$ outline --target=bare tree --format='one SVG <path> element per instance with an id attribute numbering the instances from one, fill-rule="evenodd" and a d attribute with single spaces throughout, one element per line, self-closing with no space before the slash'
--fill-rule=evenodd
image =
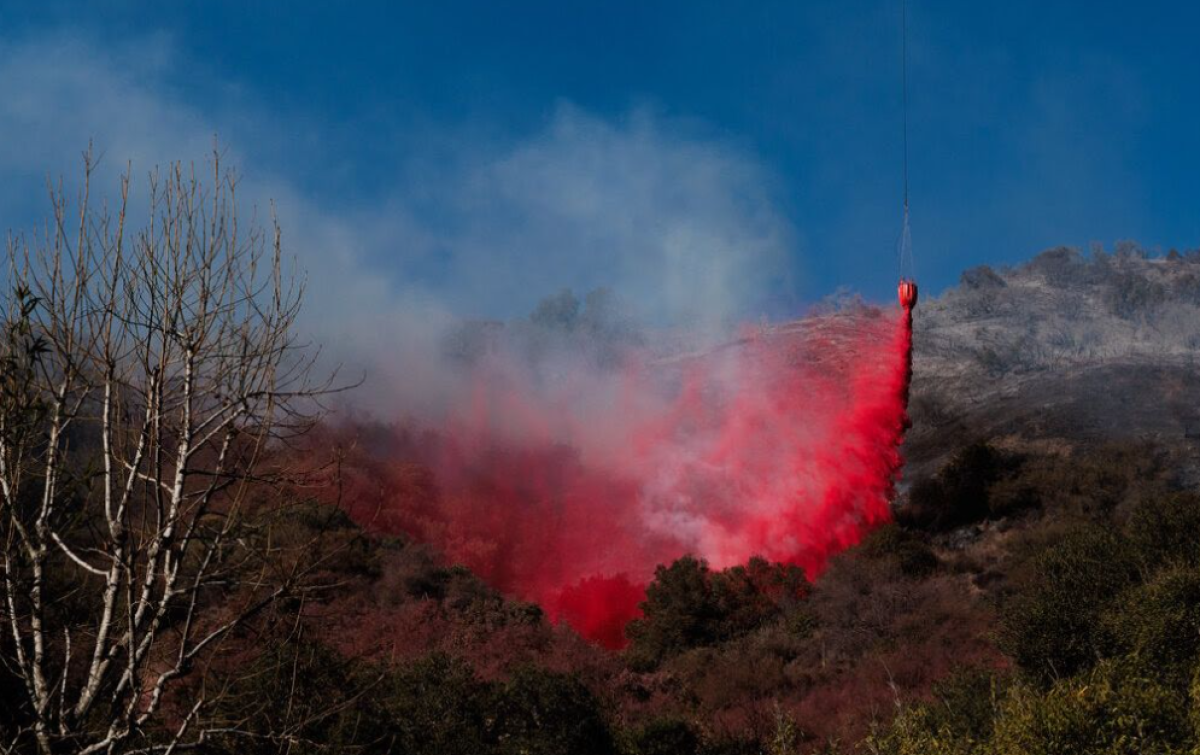
<path id="1" fill-rule="evenodd" d="M 179 164 L 148 176 L 149 212 L 140 231 L 129 231 L 129 172 L 122 177 L 115 213 L 88 206 L 95 161 L 88 153 L 79 203 L 72 210 L 61 187 L 52 192 L 54 222 L 32 242 L 10 238 L 0 368 L 0 537 L 3 541 L 3 628 L 0 655 L 18 691 L 0 750 L 11 752 L 169 752 L 194 747 L 215 733 L 205 727 L 204 711 L 210 700 L 195 671 L 233 631 L 303 585 L 306 566 L 274 557 L 264 514 L 274 506 L 283 472 L 269 458 L 279 439 L 314 422 L 330 384 L 311 380 L 314 354 L 295 338 L 302 285 L 284 269 L 278 224 L 271 236 L 254 223 L 238 224 L 235 177 L 212 158 L 212 185 L 205 187 L 192 168 Z"/>

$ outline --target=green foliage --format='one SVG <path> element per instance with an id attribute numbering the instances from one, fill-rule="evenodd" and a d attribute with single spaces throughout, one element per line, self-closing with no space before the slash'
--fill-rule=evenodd
<path id="1" fill-rule="evenodd" d="M 946 729 L 974 742 L 984 741 L 991 737 L 994 729 L 994 718 L 1000 697 L 1007 688 L 1006 679 L 991 671 L 982 669 L 970 669 L 958 672 L 935 686 L 933 692 L 935 704 L 931 706 L 933 714 L 932 719 L 938 729 Z"/>
<path id="2" fill-rule="evenodd" d="M 342 508 L 307 500 L 295 504 L 265 511 L 248 537 L 254 537 L 257 545 L 296 554 L 296 558 L 311 564 L 321 564 L 323 573 L 338 581 L 357 576 L 377 579 L 380 573 L 379 558 L 380 548 L 371 542 Z"/>
<path id="3" fill-rule="evenodd" d="M 1140 672 L 1133 663 L 1105 660 L 1090 672 L 1056 683 L 1046 690 L 1031 684 L 1017 684 L 1002 694 L 997 686 L 980 675 L 954 693 L 938 692 L 935 700 L 903 710 L 890 725 L 871 734 L 864 744 L 869 753 L 897 755 L 1131 755 L 1135 753 L 1180 754 L 1194 751 L 1195 742 L 1187 695 Z"/>
<path id="4" fill-rule="evenodd" d="M 528 666 L 486 681 L 465 661 L 437 654 L 389 668 L 348 662 L 327 651 L 303 649 L 276 661 L 251 692 L 234 697 L 236 713 L 254 710 L 255 743 L 227 742 L 228 752 L 309 752 L 316 746 L 361 753 L 476 753 L 496 755 L 563 753 L 642 755 L 737 755 L 812 751 L 825 736 L 857 735 L 842 722 L 822 730 L 820 695 L 836 695 L 836 707 L 874 693 L 873 710 L 890 710 L 876 690 L 865 686 L 849 693 L 834 680 L 881 652 L 913 653 L 912 669 L 891 665 L 903 693 L 916 692 L 969 655 L 951 644 L 987 631 L 984 621 L 953 635 L 943 628 L 976 618 L 958 572 L 940 569 L 930 533 L 893 523 L 875 530 L 855 549 L 834 561 L 812 596 L 800 570 L 759 559 L 719 572 L 691 556 L 659 568 L 647 592 L 643 618 L 631 625 L 626 665 L 649 676 L 611 670 L 639 694 L 634 707 L 606 709 L 577 677 Z M 939 495 L 963 501 L 982 494 L 987 502 L 970 516 L 996 517 L 1033 506 L 1044 510 L 980 544 L 1008 549 L 998 558 L 975 551 L 998 575 L 999 639 L 1018 673 L 967 672 L 953 675 L 869 734 L 863 752 L 933 755 L 1007 755 L 1022 753 L 1184 752 L 1199 743 L 1200 707 L 1188 714 L 1200 689 L 1200 498 L 1166 491 L 1161 463 L 1142 449 L 1112 447 L 1084 454 L 1024 458 L 1020 463 L 988 446 L 963 450 L 938 477 Z M 395 608 L 426 600 L 487 638 L 493 632 L 544 621 L 537 608 L 507 600 L 461 567 L 445 567 L 426 548 L 398 541 L 360 545 L 353 525 L 321 508 L 295 507 L 274 531 L 281 544 L 302 543 L 319 528 L 348 556 L 335 565 L 339 576 L 362 581 Z M 944 649 L 937 656 L 918 645 L 928 634 Z M 775 720 L 770 719 L 770 701 L 779 700 Z"/>
<path id="5" fill-rule="evenodd" d="M 993 734 L 996 715 L 1005 686 L 1004 681 L 993 673 L 982 670 L 966 670 L 953 675 L 933 689 L 933 699 L 907 708 L 900 713 L 890 726 L 873 732 L 864 743 L 868 752 L 901 755 L 965 755 L 984 751 Z"/>
<path id="6" fill-rule="evenodd" d="M 1200 499 L 1191 494 L 1165 493 L 1155 457 L 1135 449 L 1109 448 L 1087 457 L 1036 459 L 991 486 L 991 498 L 1026 495 L 1040 505 L 1067 516 L 1059 522 L 1076 522 L 1066 534 L 1046 544 L 1017 570 L 1001 605 L 1000 645 L 1013 660 L 1022 680 L 1005 691 L 982 680 L 961 679 L 935 689 L 935 700 L 905 708 L 889 726 L 876 730 L 865 743 L 869 752 L 960 755 L 1180 753 L 1197 751 L 1200 644 Z M 863 545 L 866 553 L 892 551 L 897 536 L 890 534 Z"/>
<path id="7" fill-rule="evenodd" d="M 903 711 L 887 726 L 872 732 L 863 743 L 864 750 L 872 755 L 969 755 L 986 752 L 979 744 L 940 723 L 937 719 L 935 707 L 928 705 L 920 705 Z"/>
<path id="8" fill-rule="evenodd" d="M 349 661 L 316 643 L 280 643 L 235 675 L 232 692 L 221 699 L 216 713 L 245 732 L 217 742 L 216 751 L 235 753 L 304 753 L 321 751 L 431 755 L 550 755 L 567 752 L 582 755 L 608 755 L 617 751 L 598 701 L 574 676 L 528 667 L 516 671 L 504 682 L 488 682 L 480 679 L 468 663 L 438 652 L 392 669 Z"/>
<path id="9" fill-rule="evenodd" d="M 1159 454 L 1151 448 L 1136 444 L 1111 444 L 1068 455 L 1055 454 L 1025 457 L 1003 452 L 984 442 L 964 446 L 935 476 L 918 480 L 909 492 L 908 501 L 896 513 L 897 521 L 908 528 L 938 532 L 989 519 L 993 520 L 1013 516 L 1034 509 L 1086 519 L 1106 517 L 1130 501 L 1167 496 L 1166 473 Z"/>
<path id="10" fill-rule="evenodd" d="M 628 652 L 632 667 L 646 669 L 653 668 L 666 657 L 689 648 L 711 644 L 717 640 L 720 617 L 712 593 L 710 575 L 707 563 L 688 555 L 677 560 L 668 566 L 657 566 L 654 579 L 647 588 L 646 599 L 642 605 L 643 616 L 627 625 L 626 634 L 632 640 Z"/>
<path id="11" fill-rule="evenodd" d="M 1177 691 L 1119 662 L 1105 661 L 1088 674 L 1057 683 L 1047 691 L 1024 685 L 1016 687 L 1004 703 L 997 722 L 992 751 L 997 755 L 1119 755 L 1139 753 L 1167 754 L 1190 752 L 1193 738 L 1188 716 L 1188 698 Z"/>
<path id="12" fill-rule="evenodd" d="M 909 577 L 918 578 L 928 576 L 938 568 L 939 561 L 936 555 L 926 542 L 917 534 L 893 523 L 877 528 L 860 544 L 860 553 L 867 558 L 876 559 L 892 560 L 902 574 Z"/>
<path id="13" fill-rule="evenodd" d="M 657 718 L 644 725 L 629 730 L 624 734 L 622 750 L 625 755 L 698 755 L 701 746 L 700 739 L 693 727 L 687 721 L 676 718 Z"/>
<path id="14" fill-rule="evenodd" d="M 792 613 L 808 592 L 808 584 L 801 569 L 794 566 L 770 563 L 759 557 L 752 558 L 746 566 L 736 566 L 720 572 L 711 572 L 706 562 L 688 555 L 655 570 L 655 578 L 647 589 L 642 618 L 632 621 L 625 631 L 631 642 L 628 654 L 630 665 L 637 669 L 647 670 L 656 667 L 662 660 L 691 648 L 708 646 L 742 636 L 777 618 Z"/>
<path id="15" fill-rule="evenodd" d="M 907 505 L 897 512 L 897 520 L 910 527 L 937 532 L 984 520 L 993 514 L 990 498 L 990 488 L 1016 467 L 1016 459 L 986 443 L 980 442 L 963 447 L 935 476 L 916 481 L 911 488 Z"/>
<path id="16" fill-rule="evenodd" d="M 211 718 L 232 733 L 217 739 L 213 746 L 216 751 L 252 755 L 282 752 L 311 753 L 330 748 L 341 751 L 361 751 L 380 730 L 371 706 L 357 706 L 360 695 L 366 689 L 357 666 L 317 642 L 276 642 L 250 662 L 233 670 L 231 687 L 217 700 Z"/>
<path id="17" fill-rule="evenodd" d="M 1099 658 L 1129 654 L 1178 678 L 1186 678 L 1200 653 L 1200 576 L 1195 569 L 1200 528 L 1200 500 L 1191 494 L 1149 496 L 1130 512 L 1123 534 L 1110 527 L 1092 526 L 1076 530 L 1032 559 L 1033 576 L 1005 606 L 1001 643 L 1022 670 L 1044 681 L 1062 678 L 1086 669 Z"/>
<path id="18" fill-rule="evenodd" d="M 1163 493 L 1165 486 L 1165 472 L 1160 455 L 1153 448 L 1137 444 L 1111 444 L 1095 448 L 1090 448 L 1068 455 L 1046 455 L 1025 461 L 1011 479 L 1000 483 L 992 489 L 993 496 L 1026 496 L 1028 505 L 1037 506 L 1047 511 L 1087 519 L 1105 518 L 1130 501 L 1150 498 Z"/>
<path id="19" fill-rule="evenodd" d="M 397 672 L 389 675 L 376 698 L 380 707 L 379 714 L 384 723 L 385 733 L 382 740 L 391 744 L 397 751 L 414 755 L 469 755 L 492 752 L 488 721 L 493 693 L 491 686 L 477 678 L 472 668 L 464 662 L 440 653 L 436 653 L 406 665 Z"/>
<path id="20" fill-rule="evenodd" d="M 792 755 L 797 752 L 802 736 L 802 732 L 792 717 L 777 705 L 774 714 L 774 729 L 769 740 L 766 744 L 765 755 Z"/>
<path id="21" fill-rule="evenodd" d="M 1103 617 L 1103 624 L 1108 636 L 1110 653 L 1126 655 L 1147 673 L 1183 689 L 1190 680 L 1192 670 L 1200 659 L 1200 569 L 1172 569 L 1159 574 L 1150 582 L 1127 590 L 1116 600 Z"/>
<path id="22" fill-rule="evenodd" d="M 1191 703 L 1188 715 L 1193 737 L 1199 745 L 1200 743 L 1200 665 L 1194 671 L 1189 693 L 1189 698 Z"/>
<path id="23" fill-rule="evenodd" d="M 539 668 L 528 667 L 517 671 L 496 695 L 491 710 L 494 720 L 492 725 L 499 755 L 557 755 L 564 753 L 583 755 L 604 755 L 615 752 L 615 745 L 597 701 L 588 689 L 574 676 L 552 673 Z"/>
<path id="24" fill-rule="evenodd" d="M 758 628 L 768 621 L 796 607 L 808 593 L 809 586 L 802 569 L 794 565 L 772 564 L 760 557 L 752 557 L 746 565 L 737 565 L 712 575 L 711 588 L 720 622 L 716 634 L 722 640 L 742 636 Z"/>
<path id="25" fill-rule="evenodd" d="M 1035 679 L 1048 681 L 1069 676 L 1087 668 L 1096 660 L 1099 649 L 1099 617 L 1105 606 L 1115 595 L 1135 582 L 1137 575 L 1136 564 L 1125 541 L 1108 530 L 1096 526 L 1074 531 L 1034 559 L 1034 579 L 1004 605 L 1001 643 L 1020 669 Z"/>
<path id="26" fill-rule="evenodd" d="M 1200 564 L 1200 497 L 1193 493 L 1176 493 L 1151 496 L 1141 502 L 1131 513 L 1126 528 L 1131 545 L 1144 569 L 1150 570 L 1172 565 L 1195 566 Z"/>

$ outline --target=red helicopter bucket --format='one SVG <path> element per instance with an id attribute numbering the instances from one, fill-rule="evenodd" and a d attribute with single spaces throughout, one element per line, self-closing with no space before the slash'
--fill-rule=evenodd
<path id="1" fill-rule="evenodd" d="M 898 285 L 898 299 L 901 306 L 907 310 L 911 310 L 916 304 L 918 300 L 918 288 L 915 280 L 908 278 L 901 278 Z"/>

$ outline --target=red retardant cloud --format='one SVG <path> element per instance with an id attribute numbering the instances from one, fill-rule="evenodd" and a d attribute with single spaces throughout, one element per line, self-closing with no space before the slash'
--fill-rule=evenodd
<path id="1" fill-rule="evenodd" d="M 350 514 L 380 530 L 404 532 L 433 545 L 504 591 L 541 604 L 552 618 L 609 647 L 620 647 L 655 566 L 691 552 L 720 569 L 756 556 L 801 566 L 811 578 L 819 573 L 830 556 L 854 544 L 890 516 L 889 505 L 902 462 L 899 446 L 907 426 L 906 403 L 910 372 L 911 320 L 907 311 L 859 308 L 773 327 L 748 329 L 739 340 L 696 353 L 657 358 L 641 352 L 627 355 L 622 369 L 602 376 L 591 368 L 564 366 L 551 381 L 536 381 L 499 356 L 477 363 L 468 390 L 445 423 L 398 450 L 387 492 L 375 507 L 349 499 Z"/>

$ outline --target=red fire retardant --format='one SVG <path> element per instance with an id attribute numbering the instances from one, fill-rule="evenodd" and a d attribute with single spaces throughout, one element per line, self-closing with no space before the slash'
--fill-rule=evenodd
<path id="1" fill-rule="evenodd" d="M 569 623 L 585 636 L 612 648 L 624 645 L 623 627 L 635 616 L 655 567 L 690 552 L 720 569 L 759 556 L 801 566 L 811 578 L 819 574 L 831 555 L 857 543 L 870 529 L 886 521 L 902 461 L 899 447 L 908 424 L 906 406 L 911 369 L 911 302 L 915 302 L 915 286 L 901 310 L 867 308 L 808 318 L 788 325 L 749 329 L 735 342 L 689 355 L 666 358 L 632 354 L 618 378 L 605 382 L 566 373 L 554 392 L 524 384 L 496 365 L 482 364 L 453 417 L 431 437 L 426 454 L 434 481 L 425 492 L 385 501 L 386 512 L 372 512 L 372 521 L 428 541 L 500 589 L 542 605 L 552 619 Z"/>

